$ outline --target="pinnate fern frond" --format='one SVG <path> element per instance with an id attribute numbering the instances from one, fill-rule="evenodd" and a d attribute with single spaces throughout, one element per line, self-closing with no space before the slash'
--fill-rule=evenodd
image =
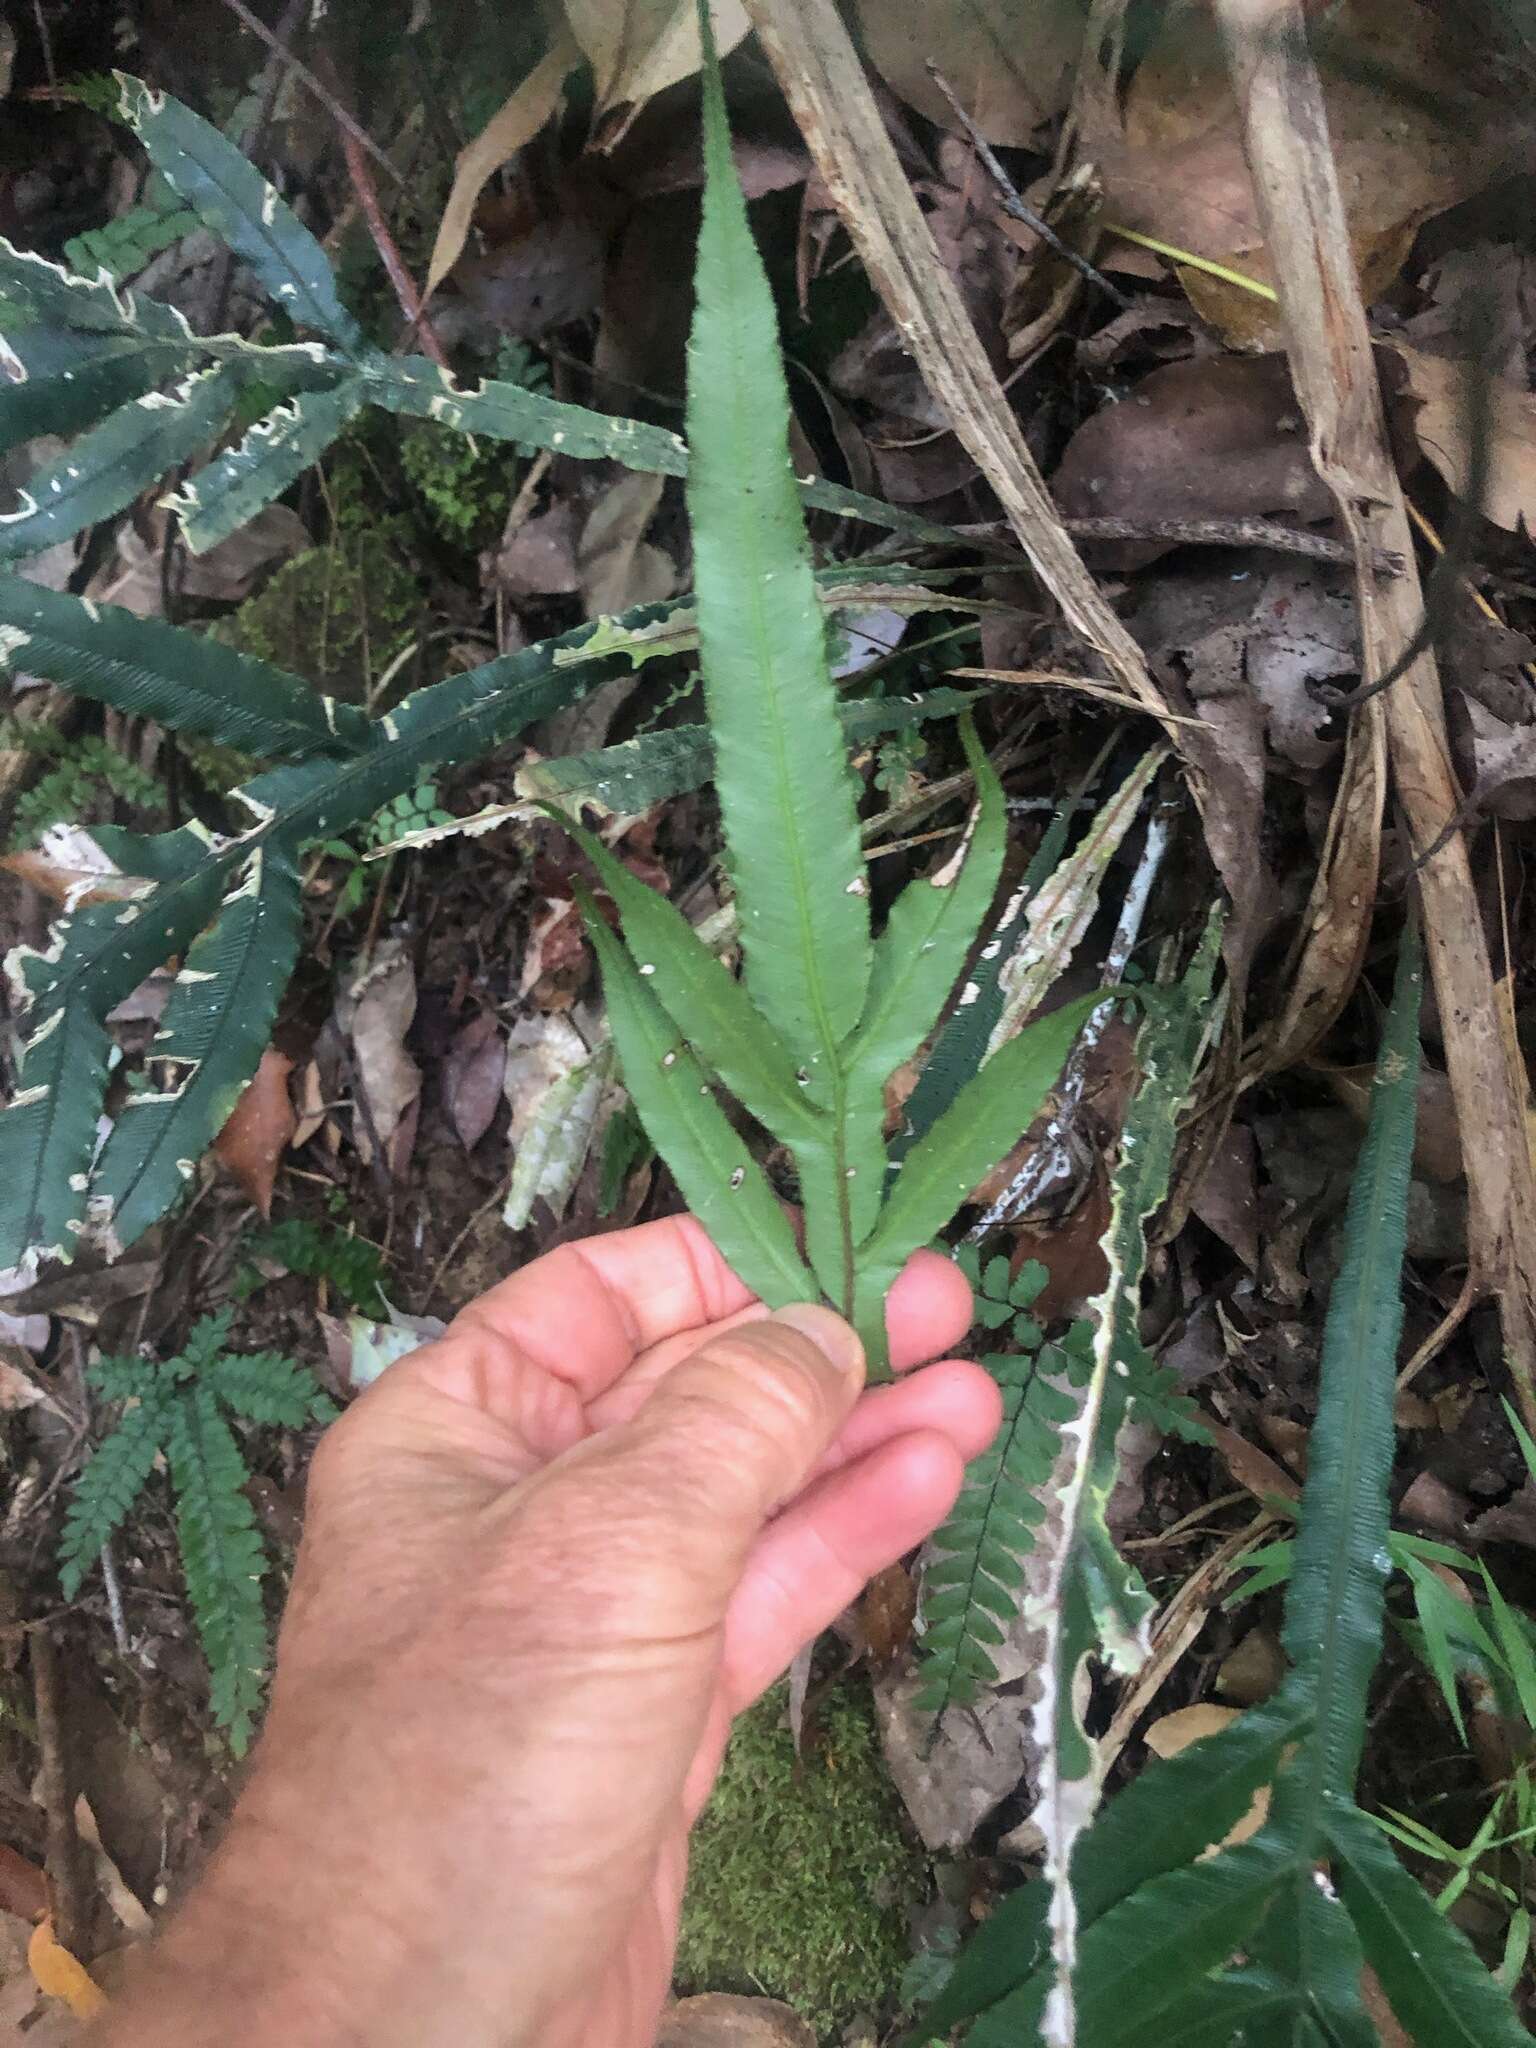
<path id="1" fill-rule="evenodd" d="M 73 1599 L 104 1545 L 123 1524 L 151 1475 L 166 1438 L 170 1402 L 161 1391 L 144 1391 L 93 1454 L 76 1484 L 61 1534 L 59 1554 L 61 1583 L 66 1599 Z"/>
<path id="2" fill-rule="evenodd" d="M 200 1376 L 200 1380 L 232 1415 L 254 1424 L 299 1430 L 310 1424 L 330 1422 L 339 1412 L 308 1369 L 277 1352 L 223 1353 Z"/>
<path id="3" fill-rule="evenodd" d="M 176 1501 L 178 1544 L 195 1622 L 210 1667 L 212 1711 L 238 1754 L 246 1746 L 260 1705 L 267 1658 L 267 1633 L 261 1591 L 266 1562 L 255 1518 L 244 1488 L 250 1476 L 233 1433 L 221 1415 L 213 1388 L 191 1383 L 168 1408 L 166 1447 Z"/>

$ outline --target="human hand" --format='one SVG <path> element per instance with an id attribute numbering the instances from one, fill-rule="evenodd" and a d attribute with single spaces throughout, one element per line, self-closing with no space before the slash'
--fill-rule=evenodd
<path id="1" fill-rule="evenodd" d="M 114 2048 L 201 2042 L 427 2048 L 648 2048 L 670 1977 L 689 1830 L 714 1780 L 732 1720 L 878 1572 L 936 1527 L 999 1420 L 994 1384 L 978 1367 L 948 1360 L 864 1395 L 858 1340 L 831 1311 L 806 1306 L 767 1316 L 690 1218 L 678 1218 L 560 1248 L 466 1308 L 443 1338 L 390 1369 L 325 1436 L 312 1468 L 305 1535 L 281 1635 L 269 1722 L 225 1841 L 130 1998 L 104 2030 Z M 969 1289 L 953 1265 L 919 1253 L 892 1289 L 887 1318 L 898 1372 L 958 1341 L 969 1323 Z"/>

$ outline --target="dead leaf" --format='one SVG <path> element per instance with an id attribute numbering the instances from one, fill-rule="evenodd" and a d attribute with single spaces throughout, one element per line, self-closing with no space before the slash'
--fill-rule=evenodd
<path id="1" fill-rule="evenodd" d="M 720 1993 L 708 1993 L 676 2001 L 664 2010 L 655 2048 L 817 2048 L 815 2029 L 789 2006 L 771 1999 Z"/>
<path id="2" fill-rule="evenodd" d="M 595 96 L 594 120 L 618 107 L 642 104 L 658 93 L 698 73 L 702 59 L 695 0 L 563 0 L 571 31 L 591 65 Z M 710 0 L 710 13 L 718 50 L 723 59 L 745 37 L 749 24 L 740 0 Z"/>
<path id="3" fill-rule="evenodd" d="M 81 1791 L 75 1801 L 75 1822 L 78 1835 L 91 1852 L 97 1889 L 124 1930 L 135 1937 L 149 1934 L 152 1923 L 148 1911 L 126 1882 L 121 1872 L 102 1842 L 96 1816 L 85 1794 Z"/>
<path id="4" fill-rule="evenodd" d="M 43 1870 L 8 1845 L 0 1842 L 0 1910 L 30 1921 L 39 1920 L 48 1910 L 47 1881 Z"/>
<path id="5" fill-rule="evenodd" d="M 871 1580 L 858 1605 L 859 1620 L 862 1626 L 866 1653 L 875 1664 L 890 1664 L 910 1646 L 917 1606 L 917 1590 L 913 1575 L 898 1561 Z"/>
<path id="6" fill-rule="evenodd" d="M 933 1854 L 958 1850 L 968 1842 L 987 1815 L 1016 1790 L 1032 1768 L 1035 1753 L 1028 1732 L 1028 1711 L 1020 1699 L 988 1692 L 966 1711 L 946 1715 L 935 1740 L 932 1714 L 913 1705 L 920 1681 L 911 1667 L 874 1677 L 876 1715 L 887 1767 L 924 1846 Z"/>
<path id="7" fill-rule="evenodd" d="M 509 598 L 570 594 L 578 588 L 575 533 L 576 507 L 570 498 L 560 498 L 544 513 L 519 525 L 485 564 L 488 579 Z"/>
<path id="8" fill-rule="evenodd" d="M 1331 13 L 1320 60 L 1337 53 L 1323 81 L 1327 118 L 1346 202 L 1350 243 L 1364 299 L 1377 298 L 1399 272 L 1420 222 L 1482 188 L 1508 145 L 1509 109 L 1480 100 L 1470 82 L 1478 72 L 1463 16 L 1416 0 L 1343 0 Z M 1275 281 L 1259 220 L 1225 63 L 1202 7 L 1187 5 L 1169 10 L 1126 95 L 1123 150 L 1104 154 L 1105 218 L 1231 267 L 1271 287 Z M 1193 304 L 1235 347 L 1274 346 L 1281 336 L 1276 305 L 1214 277 L 1186 267 L 1178 275 Z"/>
<path id="9" fill-rule="evenodd" d="M 585 522 L 576 551 L 577 578 L 585 618 L 594 619 L 672 595 L 676 580 L 673 562 L 662 550 L 643 539 L 660 502 L 666 479 L 658 475 L 626 471 L 599 496 Z"/>
<path id="10" fill-rule="evenodd" d="M 1237 1709 L 1201 1702 L 1163 1716 L 1146 1730 L 1143 1738 L 1154 1755 L 1164 1759 L 1176 1756 L 1192 1745 L 1225 1729 L 1240 1716 Z M 1209 1845 L 1196 1860 L 1203 1860 L 1252 1838 L 1265 1823 L 1271 1800 L 1271 1787 L 1261 1786 L 1255 1793 L 1247 1811 L 1220 1841 Z"/>
<path id="11" fill-rule="evenodd" d="M 298 1119 L 289 1149 L 299 1150 L 310 1141 L 325 1122 L 327 1113 L 319 1061 L 311 1058 L 304 1067 L 298 1087 Z"/>
<path id="12" fill-rule="evenodd" d="M 1288 1501 L 1300 1498 L 1299 1482 L 1265 1452 L 1249 1442 L 1235 1430 L 1205 1415 L 1203 1422 L 1234 1479 L 1261 1502 L 1267 1504 L 1273 1495 Z"/>
<path id="13" fill-rule="evenodd" d="M 1416 1174 L 1439 1183 L 1453 1183 L 1461 1178 L 1464 1166 L 1455 1102 L 1448 1076 L 1438 1069 L 1421 1067 L 1418 1081 L 1413 1163 Z M 1317 1066 L 1313 1070 L 1320 1071 L 1337 1099 L 1353 1114 L 1363 1130 L 1370 1112 L 1375 1072 L 1374 1066 Z"/>
<path id="14" fill-rule="evenodd" d="M 45 829 L 36 848 L 15 852 L 0 858 L 0 869 L 12 873 L 70 911 L 95 903 L 135 900 L 155 885 L 146 879 L 125 875 L 83 827 L 70 823 L 55 823 Z"/>
<path id="15" fill-rule="evenodd" d="M 205 554 L 178 556 L 176 591 L 182 599 L 200 598 L 236 602 L 248 596 L 266 571 L 314 546 L 313 538 L 299 515 L 289 506 L 273 503 Z M 144 529 L 125 521 L 115 534 L 115 552 L 91 580 L 87 593 L 94 602 L 110 602 L 143 617 L 160 617 L 165 605 L 164 554 L 169 514 L 156 507 L 143 520 Z"/>
<path id="16" fill-rule="evenodd" d="M 492 1123 L 501 1100 L 505 1055 L 499 1024 L 493 1014 L 482 1012 L 471 1018 L 457 1036 L 443 1063 L 443 1090 L 450 1117 L 465 1149 L 471 1152 Z"/>
<path id="17" fill-rule="evenodd" d="M 1148 372 L 1122 401 L 1103 406 L 1073 433 L 1050 483 L 1056 503 L 1064 517 L 1111 517 L 1139 520 L 1269 518 L 1287 513 L 1301 523 L 1328 517 L 1332 502 L 1310 459 L 1304 425 L 1283 355 L 1254 357 L 1204 357 L 1171 363 Z M 1169 550 L 1173 542 L 1095 543 L 1101 559 L 1111 568 L 1137 568 Z"/>
<path id="18" fill-rule="evenodd" d="M 920 8 L 884 0 L 858 0 L 856 10 L 865 51 L 888 85 L 904 101 L 942 129 L 964 133 L 951 105 L 930 74 L 930 63 L 938 68 L 983 136 L 994 145 L 1029 147 L 1041 127 L 1064 109 L 1082 42 L 1082 16 L 1076 7 L 1053 0 L 927 0 Z"/>
<path id="19" fill-rule="evenodd" d="M 1485 376 L 1488 419 L 1487 476 L 1481 511 L 1490 521 L 1509 531 L 1536 530 L 1536 395 L 1498 376 L 1489 376 L 1475 365 L 1429 354 L 1396 341 L 1389 345 L 1407 371 L 1406 393 L 1418 403 L 1412 426 L 1421 451 L 1453 491 L 1465 498 L 1471 483 L 1471 453 L 1467 436 L 1466 379 L 1471 375 Z"/>
<path id="20" fill-rule="evenodd" d="M 428 300 L 462 254 L 478 196 L 491 175 L 525 146 L 547 122 L 560 101 L 566 77 L 580 55 L 563 22 L 553 26 L 551 49 L 510 94 L 488 123 L 457 156 L 453 182 L 438 228 L 428 268 L 424 297 Z"/>
<path id="21" fill-rule="evenodd" d="M 269 1047 L 214 1142 L 214 1155 L 256 1206 L 264 1219 L 270 1216 L 272 1195 L 279 1163 L 298 1126 L 287 1085 L 293 1061 L 274 1047 Z"/>
<path id="22" fill-rule="evenodd" d="M 1210 1157 L 1206 1169 L 1193 1193 L 1191 1208 L 1200 1221 L 1236 1253 L 1249 1272 L 1257 1272 L 1259 1256 L 1257 1229 L 1256 1150 L 1252 1131 L 1245 1125 L 1230 1124 Z"/>
<path id="23" fill-rule="evenodd" d="M 512 1112 L 509 1136 L 516 1160 L 503 1218 L 511 1229 L 525 1228 L 535 1200 L 543 1198 L 559 1216 L 585 1160 L 608 1075 L 610 1056 L 601 1046 L 595 1053 L 567 1018 L 554 1014 L 521 1019 L 509 1035 L 502 1086 Z"/>
<path id="24" fill-rule="evenodd" d="M 1250 1630 L 1222 1662 L 1216 1677 L 1216 1688 L 1240 1707 L 1261 1704 L 1277 1691 L 1289 1668 L 1280 1641 L 1272 1629 L 1260 1624 Z"/>
<path id="25" fill-rule="evenodd" d="M 46 1994 L 63 2002 L 75 2018 L 88 2021 L 104 2010 L 107 2002 L 104 1995 L 81 1963 L 55 1939 L 52 1916 L 49 1912 L 43 1916 L 29 1940 L 27 1959 L 35 1984 Z"/>
<path id="26" fill-rule="evenodd" d="M 403 1044 L 416 1012 L 416 979 L 410 951 L 403 940 L 390 937 L 377 948 L 370 963 L 349 988 L 340 1006 L 353 1049 L 358 1085 L 366 1099 L 366 1112 L 354 1117 L 353 1140 L 363 1160 L 371 1160 L 374 1140 L 390 1157 L 391 1168 L 398 1174 L 405 1162 L 393 1156 L 391 1142 L 419 1096 L 422 1074 Z"/>

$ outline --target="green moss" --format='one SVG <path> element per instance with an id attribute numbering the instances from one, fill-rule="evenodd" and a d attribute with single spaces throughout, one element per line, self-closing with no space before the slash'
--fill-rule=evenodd
<path id="1" fill-rule="evenodd" d="M 363 535 L 348 535 L 333 545 L 308 549 L 282 565 L 259 593 L 210 630 L 229 645 L 307 678 L 318 689 L 353 703 L 364 703 L 382 671 L 402 646 L 421 611 L 417 582 L 388 548 Z"/>
<path id="2" fill-rule="evenodd" d="M 484 548 L 496 540 L 504 522 L 517 470 L 516 454 L 503 443 L 476 439 L 434 421 L 413 422 L 402 437 L 399 453 L 402 468 L 418 492 L 426 515 L 443 542 L 466 549 Z"/>
<path id="3" fill-rule="evenodd" d="M 907 1919 L 925 1893 L 925 1861 L 904 1835 L 900 1806 L 883 1766 L 871 1713 L 863 1695 L 842 1687 L 823 1702 L 815 1744 L 797 1761 L 785 1718 L 785 1696 L 781 1687 L 739 1721 L 716 1790 L 695 1832 L 677 1966 L 679 1988 L 757 1991 L 789 2002 L 824 2035 L 834 2034 L 859 2010 L 879 2011 L 890 2004 L 911 1949 Z"/>

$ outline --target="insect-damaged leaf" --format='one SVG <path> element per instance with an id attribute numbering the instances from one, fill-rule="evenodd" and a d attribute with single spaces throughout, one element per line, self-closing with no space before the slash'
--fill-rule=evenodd
<path id="1" fill-rule="evenodd" d="M 158 1077 L 128 1096 L 98 1161 L 92 1187 L 92 1220 L 120 1250 L 133 1243 L 173 1204 L 192 1176 L 197 1160 L 229 1120 L 267 1047 L 281 992 L 298 952 L 300 919 L 300 879 L 292 858 L 278 847 L 254 850 L 211 927 L 195 942 L 176 980 L 151 1051 L 151 1067 Z"/>
<path id="2" fill-rule="evenodd" d="M 369 741 L 372 723 L 362 711 L 320 694 L 300 678 L 203 635 L 184 632 L 160 620 L 51 591 L 20 577 L 0 575 L 0 653 L 6 662 L 133 716 L 147 717 L 171 729 L 203 734 L 220 744 L 269 758 L 359 749 Z"/>
<path id="3" fill-rule="evenodd" d="M 622 1062 L 625 1084 L 649 1135 L 670 1166 L 687 1203 L 738 1276 L 771 1308 L 816 1297 L 816 1285 L 797 1252 L 791 1228 L 763 1173 L 717 1103 L 700 1066 L 647 986 L 649 961 L 632 962 L 588 900 L 583 905 L 588 932 L 600 961 L 612 1034 Z"/>
<path id="4" fill-rule="evenodd" d="M 691 448 L 688 481 L 702 665 L 730 869 L 737 895 L 749 991 L 794 1060 L 816 1078 L 834 1067 L 838 1045 L 857 1024 L 870 972 L 868 883 L 860 850 L 853 784 L 836 721 L 825 636 L 787 444 L 789 408 L 772 293 L 750 231 L 732 156 L 722 88 L 707 17 L 700 16 L 704 34 L 704 137 L 706 180 L 696 268 L 696 304 L 689 346 L 688 421 Z"/>
<path id="5" fill-rule="evenodd" d="M 319 332 L 349 353 L 362 345 L 360 329 L 340 301 L 326 253 L 273 187 L 218 130 L 168 94 L 152 90 L 141 81 L 119 71 L 120 114 L 136 131 L 154 166 L 208 227 L 212 228 L 251 269 L 263 287 L 296 323 Z"/>
<path id="6" fill-rule="evenodd" d="M 1068 1874 L 1077 1841 L 1098 1798 L 1101 1768 L 1096 1747 L 1079 1718 L 1078 1677 L 1087 1659 L 1098 1652 L 1122 1673 L 1136 1670 L 1146 1655 L 1145 1630 L 1152 1603 L 1137 1574 L 1118 1558 L 1105 1515 L 1117 1472 L 1116 1440 L 1125 1415 L 1131 1369 L 1142 1360 L 1139 1332 L 1140 1285 L 1146 1253 L 1145 1227 L 1166 1193 L 1179 1114 L 1187 1097 L 1205 1024 L 1220 935 L 1220 916 L 1213 915 L 1189 971 L 1178 986 L 1157 996 L 1138 1043 L 1144 1078 L 1126 1118 L 1114 1180 L 1112 1217 L 1103 1245 L 1109 1262 L 1109 1283 L 1090 1309 L 1095 1325 L 1094 1368 L 1075 1418 L 1062 1432 L 1063 1449 L 1045 1501 L 1047 1513 L 1036 1551 L 1029 1604 L 1040 1617 L 1040 1691 L 1032 1712 L 1040 1765 L 1040 1798 L 1033 1818 L 1044 1839 L 1056 1982 L 1046 2002 L 1048 2048 L 1072 2048 L 1078 1905 Z"/>
<path id="7" fill-rule="evenodd" d="M 360 377 L 349 377 L 328 390 L 302 392 L 275 407 L 252 425 L 238 444 L 216 455 L 166 503 L 180 516 L 182 532 L 190 551 L 198 555 L 216 546 L 275 499 L 320 457 L 369 399 L 368 388 Z"/>

